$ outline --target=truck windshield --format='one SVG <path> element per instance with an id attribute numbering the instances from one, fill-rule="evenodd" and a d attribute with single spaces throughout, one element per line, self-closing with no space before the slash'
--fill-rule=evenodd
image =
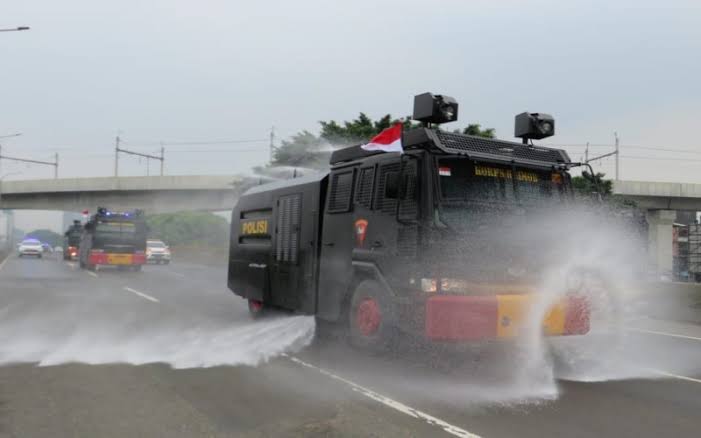
<path id="1" fill-rule="evenodd" d="M 468 201 L 503 204 L 538 205 L 555 203 L 560 202 L 564 192 L 563 179 L 562 174 L 545 171 L 486 163 L 475 162 L 466 158 L 443 158 L 438 160 L 438 172 L 440 183 L 441 199 L 446 202 L 455 201 Z"/>
<path id="2" fill-rule="evenodd" d="M 439 158 L 437 171 L 439 180 L 441 207 L 438 212 L 441 221 L 455 230 L 473 231 L 481 227 L 491 227 L 518 222 L 520 216 L 529 211 L 534 211 L 553 206 L 561 202 L 565 196 L 564 177 L 558 173 L 486 163 L 474 162 L 468 158 Z"/>
<path id="3" fill-rule="evenodd" d="M 100 237 L 131 239 L 136 232 L 136 227 L 134 223 L 128 222 L 98 222 L 96 226 L 96 235 Z"/>

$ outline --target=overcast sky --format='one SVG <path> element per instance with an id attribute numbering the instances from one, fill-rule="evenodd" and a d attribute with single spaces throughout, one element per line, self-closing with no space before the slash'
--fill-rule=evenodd
<path id="1" fill-rule="evenodd" d="M 278 140 L 303 129 L 317 131 L 317 120 L 354 118 L 360 110 L 372 116 L 410 114 L 413 94 L 427 91 L 451 95 L 460 102 L 460 127 L 472 121 L 496 128 L 499 138 L 512 138 L 514 114 L 525 110 L 549 112 L 557 118 L 557 135 L 547 143 L 612 145 L 615 130 L 621 137 L 621 179 L 701 182 L 701 148 L 697 139 L 701 109 L 701 1 L 535 1 L 501 0 L 381 1 L 377 0 L 313 1 L 152 0 L 148 1 L 29 0 L 4 3 L 0 27 L 32 26 L 28 32 L 0 33 L 0 136 L 22 131 L 22 137 L 0 140 L 5 154 L 46 160 L 59 152 L 61 177 L 112 175 L 114 139 L 119 131 L 125 146 L 144 152 L 157 152 L 160 143 L 225 140 L 265 140 L 274 124 Z M 252 143 L 166 146 L 166 172 L 173 174 L 237 173 L 266 162 L 268 153 L 266 140 Z M 0 173 L 21 172 L 6 179 L 52 177 L 52 168 L 2 162 Z M 146 174 L 145 161 L 124 156 L 119 173 L 126 175 Z M 604 161 L 599 169 L 613 176 L 613 159 Z M 567 146 L 574 160 L 583 155 L 582 146 Z M 643 148 L 685 149 L 696 153 L 657 151 Z M 592 154 L 609 152 L 611 147 L 595 146 Z"/>

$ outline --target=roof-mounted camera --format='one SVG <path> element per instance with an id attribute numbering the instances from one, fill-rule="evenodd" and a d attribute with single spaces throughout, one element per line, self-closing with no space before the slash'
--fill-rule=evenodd
<path id="1" fill-rule="evenodd" d="M 453 98 L 448 96 L 438 95 L 434 95 L 431 93 L 425 93 L 415 96 L 414 101 L 413 116 L 412 118 L 425 124 L 438 124 L 456 121 L 458 117 L 458 102 Z"/>
<path id="2" fill-rule="evenodd" d="M 554 119 L 551 115 L 542 113 L 532 113 L 524 112 L 515 116 L 515 137 L 521 137 L 524 144 L 526 144 L 529 139 L 543 139 L 554 135 L 555 131 L 555 123 Z"/>

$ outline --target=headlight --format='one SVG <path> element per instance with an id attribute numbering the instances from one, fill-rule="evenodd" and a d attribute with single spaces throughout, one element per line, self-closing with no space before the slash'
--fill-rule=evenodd
<path id="1" fill-rule="evenodd" d="M 438 281 L 435 279 L 430 279 L 422 278 L 421 281 L 421 288 L 423 292 L 432 293 L 434 293 L 438 291 Z"/>

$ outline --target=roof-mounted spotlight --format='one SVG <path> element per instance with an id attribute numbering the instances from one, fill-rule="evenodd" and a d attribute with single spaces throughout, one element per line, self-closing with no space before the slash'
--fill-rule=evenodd
<path id="1" fill-rule="evenodd" d="M 525 112 L 515 116 L 515 137 L 521 137 L 525 145 L 529 139 L 543 139 L 554 135 L 555 131 L 555 123 L 554 119 L 551 115 L 542 113 L 531 113 Z"/>
<path id="2" fill-rule="evenodd" d="M 413 119 L 421 122 L 425 124 L 435 123 L 436 124 L 452 122 L 457 120 L 458 116 L 458 102 L 453 98 L 448 96 L 438 95 L 434 95 L 430 93 L 425 93 L 415 96 L 414 100 Z"/>

